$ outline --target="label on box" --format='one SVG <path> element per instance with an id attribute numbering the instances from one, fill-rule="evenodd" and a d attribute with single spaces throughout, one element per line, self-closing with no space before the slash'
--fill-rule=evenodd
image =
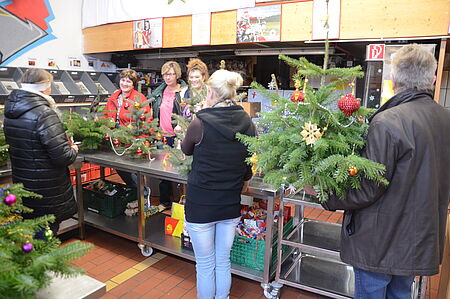
<path id="1" fill-rule="evenodd" d="M 111 196 L 115 195 L 118 191 L 117 189 L 114 189 L 110 191 L 105 191 L 105 194 L 109 196 Z"/>
<path id="2" fill-rule="evenodd" d="M 253 203 L 253 197 L 245 195 L 241 195 L 241 205 L 251 206 Z"/>

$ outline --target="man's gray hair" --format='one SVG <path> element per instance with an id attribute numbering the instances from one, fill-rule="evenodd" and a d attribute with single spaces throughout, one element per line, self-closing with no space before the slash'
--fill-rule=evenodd
<path id="1" fill-rule="evenodd" d="M 402 47 L 395 55 L 392 64 L 392 74 L 396 93 L 407 89 L 414 88 L 425 91 L 433 91 L 433 86 L 435 73 L 437 66 L 436 60 L 432 53 L 417 44 L 411 44 Z"/>

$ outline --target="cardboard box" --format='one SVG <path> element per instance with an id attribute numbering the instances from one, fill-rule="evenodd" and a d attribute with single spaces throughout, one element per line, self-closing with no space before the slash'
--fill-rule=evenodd
<path id="1" fill-rule="evenodd" d="M 244 110 L 248 113 L 251 118 L 257 117 L 257 113 L 261 111 L 261 103 L 259 102 L 237 102 L 238 105 L 242 106 Z"/>

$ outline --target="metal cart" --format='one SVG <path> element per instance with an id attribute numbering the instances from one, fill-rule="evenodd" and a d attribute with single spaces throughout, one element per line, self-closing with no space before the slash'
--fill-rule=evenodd
<path id="1" fill-rule="evenodd" d="M 181 239 L 165 235 L 164 225 L 165 215 L 160 213 L 146 218 L 144 212 L 144 176 L 181 183 L 186 183 L 187 178 L 179 173 L 173 166 L 163 164 L 165 153 L 155 154 L 155 160 L 151 161 L 142 159 L 129 159 L 118 156 L 111 152 L 103 152 L 99 152 L 83 154 L 84 162 L 101 166 L 101 178 L 104 178 L 104 166 L 137 174 L 138 178 L 138 192 L 139 212 L 137 217 L 130 217 L 123 215 L 113 218 L 109 218 L 83 209 L 82 202 L 79 211 L 80 222 L 133 241 L 137 242 L 143 255 L 148 256 L 152 254 L 154 248 L 190 260 L 195 260 L 193 251 L 182 248 Z M 267 201 L 266 243 L 264 257 L 264 270 L 260 271 L 232 263 L 232 273 L 247 278 L 260 282 L 266 294 L 270 294 L 270 279 L 274 276 L 275 268 L 271 266 L 273 231 L 274 200 L 279 196 L 278 190 L 273 190 L 258 177 L 254 177 L 250 183 L 249 189 L 245 194 L 255 198 Z"/>
<path id="2" fill-rule="evenodd" d="M 286 285 L 333 298 L 354 298 L 354 276 L 353 267 L 342 262 L 339 257 L 340 247 L 340 237 L 341 225 L 332 223 L 309 219 L 304 217 L 304 207 L 323 208 L 320 204 L 316 203 L 313 198 L 301 191 L 298 195 L 283 197 L 284 192 L 280 192 L 280 213 L 283 213 L 283 206 L 287 203 L 295 205 L 294 228 L 291 233 L 284 238 L 280 233 L 278 237 L 277 262 L 275 280 L 272 284 L 271 298 L 278 298 L 281 287 Z M 425 294 L 428 277 L 416 277 L 412 287 L 412 298 L 425 298 Z M 278 225 L 280 231 L 284 228 L 281 220 Z"/>

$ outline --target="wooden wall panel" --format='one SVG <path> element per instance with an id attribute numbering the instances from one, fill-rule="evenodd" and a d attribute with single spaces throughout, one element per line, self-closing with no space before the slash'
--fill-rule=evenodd
<path id="1" fill-rule="evenodd" d="M 96 53 L 131 50 L 133 49 L 133 22 L 125 22 L 119 23 L 109 24 L 82 29 L 84 41 L 83 44 L 84 49 L 84 53 Z"/>
<path id="2" fill-rule="evenodd" d="M 359 0 L 341 0 L 341 14 L 340 39 L 400 38 L 447 35 L 449 22 L 450 0 L 379 0 L 375 1 Z M 84 53 L 96 53 L 133 50 L 133 22 L 124 22 L 104 25 L 83 29 L 84 47 Z M 287 3 L 282 5 L 281 41 L 303 41 L 312 39 L 312 19 L 313 1 Z M 192 17 L 188 16 L 164 18 L 163 31 L 163 48 L 192 46 Z M 236 44 L 236 10 L 212 13 L 211 22 L 211 45 Z"/>
<path id="3" fill-rule="evenodd" d="M 340 39 L 353 39 L 403 37 L 447 35 L 450 4 L 449 0 L 379 0 L 375 1 L 359 0 L 341 0 L 341 16 Z"/>
<path id="4" fill-rule="evenodd" d="M 163 18 L 163 48 L 178 47 L 192 46 L 192 16 L 191 15 L 187 16 L 183 16 L 167 18 Z"/>
<path id="5" fill-rule="evenodd" d="M 312 39 L 312 23 L 313 1 L 309 2 L 291 3 L 282 5 L 282 13 L 281 36 L 281 41 L 301 41 L 308 40 Z"/>
<path id="6" fill-rule="evenodd" d="M 212 13 L 211 24 L 211 45 L 230 44 L 236 44 L 236 24 L 237 10 L 232 11 L 228 11 L 215 13 Z"/>

